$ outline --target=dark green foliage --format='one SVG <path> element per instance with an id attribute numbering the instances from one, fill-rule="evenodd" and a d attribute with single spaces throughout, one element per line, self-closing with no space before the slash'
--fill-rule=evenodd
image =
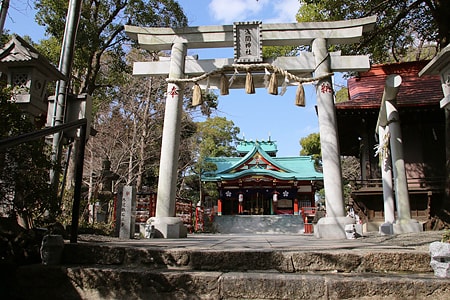
<path id="1" fill-rule="evenodd" d="M 48 151 L 48 147 L 43 140 L 37 140 L 6 149 L 0 152 L 0 201 L 7 210 L 11 209 L 10 214 L 21 218 L 26 228 L 35 225 L 41 226 L 45 222 L 44 213 L 50 213 L 49 218 L 54 218 L 58 211 L 56 201 L 53 197 L 49 183 L 49 172 L 51 165 Z M 29 117 L 18 109 L 17 105 L 11 102 L 9 93 L 4 90 L 0 92 L 0 131 L 1 139 L 8 137 L 16 136 L 37 130 L 37 129 Z"/>
<path id="2" fill-rule="evenodd" d="M 356 45 L 338 45 L 332 50 L 341 50 L 346 54 L 370 54 L 373 62 L 378 63 L 393 61 L 415 60 L 429 58 L 436 51 L 429 52 L 427 48 L 430 44 L 437 44 L 437 49 L 441 49 L 449 43 L 450 33 L 450 6 L 448 1 L 427 0 L 409 1 L 360 0 L 356 1 L 330 0 L 303 0 L 297 16 L 298 22 L 311 21 L 329 21 L 346 20 L 376 15 L 378 19 L 374 30 L 365 33 L 362 42 Z"/>

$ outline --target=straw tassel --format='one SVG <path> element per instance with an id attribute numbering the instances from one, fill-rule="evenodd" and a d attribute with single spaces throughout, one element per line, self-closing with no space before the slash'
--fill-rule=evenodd
<path id="1" fill-rule="evenodd" d="M 255 89 L 252 74 L 249 72 L 247 72 L 246 77 L 245 87 L 247 95 L 248 94 L 253 94 L 255 93 Z"/>
<path id="2" fill-rule="evenodd" d="M 202 99 L 202 92 L 200 87 L 196 82 L 193 87 L 192 105 L 194 107 L 202 104 L 203 100 Z"/>
<path id="3" fill-rule="evenodd" d="M 278 80 L 275 72 L 271 74 L 268 90 L 268 93 L 274 95 L 278 95 Z"/>
<path id="4" fill-rule="evenodd" d="M 299 83 L 296 93 L 295 104 L 296 105 L 301 107 L 305 107 L 305 95 L 304 88 L 302 83 Z"/>
<path id="5" fill-rule="evenodd" d="M 229 93 L 229 82 L 225 74 L 222 74 L 220 80 L 220 95 L 228 95 Z"/>

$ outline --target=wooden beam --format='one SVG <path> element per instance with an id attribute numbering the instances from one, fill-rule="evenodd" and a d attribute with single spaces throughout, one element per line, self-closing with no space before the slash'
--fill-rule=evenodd
<path id="1" fill-rule="evenodd" d="M 376 21 L 376 16 L 369 17 L 351 20 L 328 22 L 313 22 L 293 23 L 271 24 L 262 24 L 262 42 L 263 46 L 279 46 L 290 45 L 294 46 L 311 44 L 312 40 L 319 37 L 327 39 L 328 44 L 345 44 L 354 43 L 359 41 L 363 33 L 372 29 Z M 178 28 L 162 28 L 140 27 L 125 25 L 125 30 L 129 37 L 137 41 L 141 48 L 154 51 L 163 50 L 170 50 L 173 43 L 178 42 L 188 43 L 189 49 L 206 48 L 214 48 L 233 47 L 233 25 L 211 26 L 205 26 Z"/>

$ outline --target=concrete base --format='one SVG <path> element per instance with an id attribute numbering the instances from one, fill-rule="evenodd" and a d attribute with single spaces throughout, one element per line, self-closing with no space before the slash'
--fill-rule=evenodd
<path id="1" fill-rule="evenodd" d="M 382 235 L 393 235 L 394 233 L 393 224 L 391 223 L 384 223 L 380 225 L 379 229 L 379 233 Z"/>
<path id="2" fill-rule="evenodd" d="M 180 218 L 176 217 L 151 217 L 146 223 L 154 227 L 154 238 L 187 238 L 187 229 L 184 225 Z"/>
<path id="3" fill-rule="evenodd" d="M 345 226 L 351 224 L 355 224 L 355 220 L 350 217 L 326 217 L 319 219 L 318 223 L 314 227 L 314 233 L 315 237 L 319 238 L 332 239 L 346 239 L 347 237 L 345 230 Z"/>
<path id="4" fill-rule="evenodd" d="M 223 215 L 214 217 L 214 226 L 218 233 L 226 234 L 235 233 L 244 233 L 261 234 L 265 233 L 272 234 L 300 234 L 304 233 L 304 221 L 300 216 L 292 215 L 233 215 Z"/>
<path id="5" fill-rule="evenodd" d="M 373 232 L 377 232 L 379 231 L 379 227 L 384 223 L 381 221 L 370 221 L 372 222 L 367 222 L 363 224 L 363 231 L 364 233 Z"/>
<path id="6" fill-rule="evenodd" d="M 394 234 L 409 233 L 418 232 L 422 232 L 423 228 L 421 224 L 416 220 L 412 219 L 405 221 L 399 221 L 397 220 L 393 225 Z"/>

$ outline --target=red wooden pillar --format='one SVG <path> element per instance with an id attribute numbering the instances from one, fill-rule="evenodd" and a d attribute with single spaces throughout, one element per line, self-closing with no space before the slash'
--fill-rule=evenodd
<path id="1" fill-rule="evenodd" d="M 222 215 L 222 200 L 220 199 L 218 199 L 217 206 L 217 215 L 220 216 Z"/>
<path id="2" fill-rule="evenodd" d="M 299 210 L 298 199 L 294 199 L 294 215 L 299 215 Z"/>

